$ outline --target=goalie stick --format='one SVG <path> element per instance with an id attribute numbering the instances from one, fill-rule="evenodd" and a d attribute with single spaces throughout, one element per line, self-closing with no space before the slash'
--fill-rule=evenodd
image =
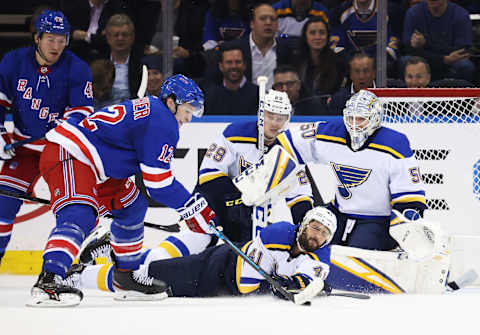
<path id="1" fill-rule="evenodd" d="M 265 153 L 265 149 L 264 120 L 264 101 L 266 86 L 268 79 L 266 76 L 260 76 L 256 78 L 259 91 L 259 105 L 257 118 L 258 148 L 261 153 L 261 161 Z M 267 225 L 267 220 L 269 209 L 271 206 L 269 200 L 261 205 L 253 207 L 252 218 L 252 239 L 256 236 L 259 231 Z"/>
<path id="2" fill-rule="evenodd" d="M 39 203 L 47 205 L 51 205 L 49 200 L 18 193 L 0 189 L 0 195 L 13 198 Z M 163 225 L 146 222 L 143 223 L 147 227 L 159 230 L 170 232 L 180 232 L 180 225 L 177 223 L 170 225 Z M 103 217 L 113 219 L 115 218 L 111 214 L 107 214 Z"/>

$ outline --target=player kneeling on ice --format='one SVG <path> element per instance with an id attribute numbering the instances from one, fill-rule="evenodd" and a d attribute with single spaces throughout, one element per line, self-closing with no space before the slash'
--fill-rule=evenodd
<path id="1" fill-rule="evenodd" d="M 286 289 L 299 292 L 306 288 L 314 279 L 316 289 L 303 299 L 310 300 L 323 288 L 323 281 L 329 273 L 329 259 L 330 253 L 328 245 L 332 238 L 336 228 L 336 219 L 332 212 L 323 207 L 316 207 L 307 212 L 301 224 L 296 225 L 283 221 L 274 223 L 266 227 L 251 241 L 237 245 L 243 252 L 266 272 L 280 282 Z M 226 243 L 215 247 L 211 247 L 199 254 L 176 258 L 159 260 L 163 255 L 156 249 L 146 250 L 142 257 L 144 261 L 142 268 L 149 277 L 165 282 L 170 288 L 171 297 L 203 297 L 223 295 L 240 295 L 254 292 L 261 293 L 270 292 L 270 286 L 261 274 L 236 254 Z M 79 288 L 99 288 L 104 290 L 113 291 L 112 278 L 113 264 L 87 266 L 75 264 L 65 281 Z"/>
<path id="2" fill-rule="evenodd" d="M 209 222 L 216 216 L 203 197 L 189 193 L 174 177 L 170 163 L 179 139 L 179 128 L 194 116 L 199 117 L 203 114 L 203 93 L 194 81 L 182 75 L 176 75 L 163 82 L 160 97 L 148 97 L 131 100 L 99 110 L 79 123 L 69 119 L 45 135 L 49 141 L 41 157 L 40 170 L 49 187 L 51 195 L 51 207 L 56 216 L 56 225 L 49 237 L 43 256 L 43 268 L 38 280 L 32 290 L 32 300 L 28 306 L 70 306 L 78 304 L 82 298 L 82 291 L 61 282 L 76 256 L 84 239 L 93 229 L 99 213 L 104 209 L 109 210 L 114 217 L 111 227 L 112 245 L 115 257 L 115 266 L 111 280 L 121 299 L 155 300 L 166 297 L 167 284 L 137 271 L 142 261 L 141 249 L 143 242 L 144 219 L 148 203 L 128 178 L 141 172 L 148 192 L 153 199 L 177 210 L 190 229 L 197 232 L 208 232 L 210 228 Z"/>

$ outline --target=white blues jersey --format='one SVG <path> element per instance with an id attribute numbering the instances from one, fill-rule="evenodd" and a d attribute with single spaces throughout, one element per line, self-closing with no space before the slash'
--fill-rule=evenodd
<path id="1" fill-rule="evenodd" d="M 222 135 L 208 148 L 200 168 L 199 175 L 199 185 L 226 176 L 233 178 L 239 175 L 246 169 L 259 162 L 262 156 L 261 152 L 257 146 L 257 125 L 256 121 L 231 123 L 224 131 Z M 308 201 L 313 203 L 313 199 L 311 187 L 303 167 L 297 173 L 298 181 L 297 186 L 291 192 L 286 195 L 286 201 L 289 208 L 302 201 Z"/>
<path id="2" fill-rule="evenodd" d="M 404 206 L 411 204 L 411 207 L 426 206 L 424 187 L 420 175 L 418 164 L 414 156 L 407 138 L 404 134 L 382 126 L 367 142 L 363 149 L 355 152 L 350 147 L 350 140 L 342 118 L 326 122 L 304 124 L 298 129 L 286 131 L 278 137 L 279 142 L 301 164 L 312 162 L 330 165 L 337 180 L 337 185 L 334 204 L 341 212 L 357 218 L 380 217 L 387 217 L 391 215 L 391 210 L 396 204 Z"/>
<path id="3" fill-rule="evenodd" d="M 306 287 L 309 281 L 319 277 L 325 279 L 329 272 L 330 256 L 330 248 L 327 246 L 318 249 L 314 252 L 301 254 L 295 257 L 291 257 L 291 249 L 295 242 L 298 225 L 292 225 L 287 222 L 277 222 L 263 229 L 257 237 L 243 246 L 241 250 L 247 255 L 268 274 L 273 274 L 291 277 L 295 275 L 300 276 L 300 284 L 304 283 Z M 252 292 L 256 290 L 260 287 L 261 282 L 265 280 L 258 272 L 241 258 L 237 257 L 236 278 L 238 290 L 244 294 Z"/>

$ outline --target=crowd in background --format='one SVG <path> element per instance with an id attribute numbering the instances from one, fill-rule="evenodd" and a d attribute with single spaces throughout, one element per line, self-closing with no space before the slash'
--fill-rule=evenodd
<path id="1" fill-rule="evenodd" d="M 269 79 L 267 87 L 287 92 L 294 108 L 294 115 L 341 115 L 345 101 L 359 89 L 375 87 L 376 66 L 377 0 L 316 1 L 304 0 L 257 1 L 253 0 L 172 0 L 174 19 L 173 71 L 194 78 L 205 92 L 206 115 L 253 115 L 257 113 L 258 99 L 257 76 L 265 76 Z M 147 94 L 157 94 L 164 77 L 162 70 L 162 10 L 166 0 L 69 0 L 65 1 L 47 1 L 33 11 L 31 22 L 45 8 L 59 9 L 65 14 L 71 25 L 69 48 L 78 56 L 90 64 L 96 108 L 136 96 L 140 83 L 143 63 L 147 66 L 149 74 Z M 470 19 L 470 14 L 480 13 L 480 2 L 471 0 L 388 0 L 387 62 L 388 87 L 475 87 L 479 85 L 480 33 Z"/>

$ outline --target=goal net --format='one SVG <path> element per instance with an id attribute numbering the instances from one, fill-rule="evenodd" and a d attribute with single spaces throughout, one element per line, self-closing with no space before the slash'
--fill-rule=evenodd
<path id="1" fill-rule="evenodd" d="M 431 89 L 371 89 L 379 98 L 385 111 L 384 122 L 385 126 L 399 131 L 407 135 L 416 158 L 419 162 L 422 179 L 425 184 L 428 209 L 424 217 L 439 221 L 451 234 L 480 235 L 480 96 L 480 89 L 449 89 L 433 88 Z"/>

